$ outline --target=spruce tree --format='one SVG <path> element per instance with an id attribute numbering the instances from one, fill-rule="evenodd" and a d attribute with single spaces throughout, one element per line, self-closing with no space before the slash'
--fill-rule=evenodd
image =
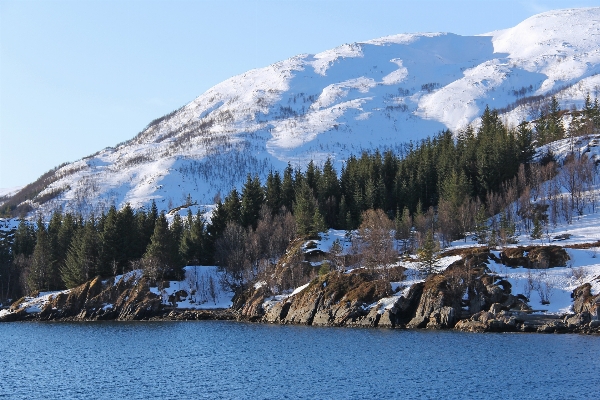
<path id="1" fill-rule="evenodd" d="M 36 233 L 34 227 L 25 220 L 21 219 L 18 226 L 14 236 L 14 241 L 12 247 L 13 257 L 20 255 L 26 256 L 27 257 L 31 256 L 34 250 L 36 242 Z"/>
<path id="2" fill-rule="evenodd" d="M 109 276 L 119 274 L 123 272 L 121 261 L 122 254 L 121 249 L 122 236 L 121 238 L 118 222 L 118 214 L 115 206 L 112 206 L 103 218 L 103 229 L 100 235 L 100 241 L 101 245 L 100 252 L 100 264 L 98 274 L 102 276 Z"/>
<path id="3" fill-rule="evenodd" d="M 162 280 L 165 278 L 181 278 L 181 271 L 177 269 L 177 260 L 173 260 L 176 249 L 172 235 L 165 215 L 163 211 L 157 219 L 151 241 L 143 258 L 144 274 L 154 280 Z"/>
<path id="4" fill-rule="evenodd" d="M 312 159 L 308 165 L 305 175 L 306 181 L 314 196 L 317 192 L 319 183 L 320 174 Z"/>
<path id="5" fill-rule="evenodd" d="M 264 201 L 264 194 L 258 176 L 255 176 L 252 180 L 250 174 L 247 175 L 247 180 L 243 188 L 241 201 L 240 220 L 242 227 L 256 229 L 259 217 L 261 207 Z"/>
<path id="6" fill-rule="evenodd" d="M 516 132 L 517 161 L 521 164 L 528 164 L 532 161 L 536 151 L 534 143 L 534 137 L 532 129 L 529 127 L 529 123 L 523 120 L 518 126 Z"/>
<path id="7" fill-rule="evenodd" d="M 340 188 L 336 172 L 333 166 L 331 159 L 328 158 L 323 167 L 323 172 L 319 181 L 317 194 L 320 211 L 324 218 L 327 226 L 333 227 L 338 226 L 338 201 L 340 192 Z"/>
<path id="8" fill-rule="evenodd" d="M 346 216 L 349 212 L 346 202 L 345 196 L 343 194 L 341 197 L 338 213 L 336 227 L 339 229 L 349 229 L 346 225 Z"/>
<path id="9" fill-rule="evenodd" d="M 120 252 L 119 263 L 119 270 L 123 270 L 128 266 L 130 262 L 137 258 L 137 251 L 136 246 L 137 238 L 139 234 L 135 220 L 135 215 L 129 203 L 127 203 L 117 214 L 117 234 L 119 238 L 119 242 L 118 251 Z"/>
<path id="10" fill-rule="evenodd" d="M 214 252 L 214 248 L 216 240 L 222 235 L 228 222 L 228 215 L 224 203 L 218 202 L 215 207 L 212 213 L 210 223 L 207 227 L 206 244 L 207 244 L 206 249 L 211 253 L 209 257 L 212 259 Z"/>
<path id="11" fill-rule="evenodd" d="M 63 224 L 63 216 L 59 211 L 55 211 L 52 216 L 48 224 L 47 231 L 50 246 L 51 256 L 50 256 L 53 262 L 48 273 L 48 280 L 49 287 L 58 288 L 62 287 L 62 282 L 60 278 L 59 269 L 64 260 L 64 252 L 59 243 L 59 233 Z"/>
<path id="12" fill-rule="evenodd" d="M 314 216 L 315 212 L 314 199 L 312 195 L 312 192 L 306 181 L 303 181 L 301 185 L 296 192 L 296 196 L 293 209 L 295 220 L 296 218 L 297 233 L 301 236 L 309 236 L 314 233 Z"/>
<path id="13" fill-rule="evenodd" d="M 76 287 L 91 279 L 98 274 L 99 260 L 99 252 L 100 246 L 98 233 L 96 229 L 94 217 L 86 221 L 83 227 L 79 228 L 78 233 L 74 238 L 67 252 L 66 260 L 60 271 L 62 280 L 67 288 Z"/>
<path id="14" fill-rule="evenodd" d="M 487 218 L 486 211 L 484 206 L 480 206 L 477 210 L 476 217 L 475 215 L 474 239 L 480 244 L 488 244 L 489 232 L 490 230 L 487 222 Z"/>
<path id="15" fill-rule="evenodd" d="M 31 268 L 27 277 L 26 282 L 29 293 L 33 293 L 41 290 L 47 291 L 61 288 L 51 286 L 52 279 L 51 275 L 54 265 L 54 261 L 52 258 L 52 252 L 51 241 L 46 227 L 40 216 L 37 221 L 36 236 L 36 244 L 32 255 Z"/>
<path id="16" fill-rule="evenodd" d="M 542 223 L 538 217 L 538 213 L 534 213 L 533 222 L 533 227 L 530 235 L 531 239 L 541 239 L 543 234 L 543 227 Z"/>
<path id="17" fill-rule="evenodd" d="M 282 184 L 279 172 L 270 171 L 267 180 L 265 190 L 265 203 L 270 209 L 273 214 L 278 213 L 283 204 Z"/>
<path id="18" fill-rule="evenodd" d="M 181 239 L 179 247 L 179 252 L 182 258 L 187 265 L 197 265 L 198 261 L 196 257 L 196 244 L 193 235 L 194 220 L 192 212 L 190 208 L 188 208 L 186 218 L 183 227 Z"/>
<path id="19" fill-rule="evenodd" d="M 293 204 L 295 197 L 295 184 L 293 176 L 293 170 L 289 162 L 284 172 L 283 180 L 282 185 L 282 205 L 286 207 L 287 210 L 292 210 Z"/>
<path id="20" fill-rule="evenodd" d="M 172 242 L 171 249 L 172 254 L 171 257 L 174 265 L 181 265 L 183 262 L 183 257 L 181 256 L 180 249 L 183 236 L 183 231 L 184 229 L 183 222 L 179 213 L 175 213 L 173 220 L 170 227 L 171 237 Z"/>
<path id="21" fill-rule="evenodd" d="M 226 222 L 230 222 L 240 223 L 241 219 L 241 202 L 239 194 L 236 188 L 233 188 L 229 194 L 225 198 L 223 205 L 223 211 L 226 216 Z"/>
<path id="22" fill-rule="evenodd" d="M 148 215 L 144 209 L 141 209 L 136 212 L 135 217 L 135 229 L 136 233 L 133 245 L 134 250 L 133 255 L 133 259 L 140 259 L 145 252 L 151 236 L 152 231 L 148 235 L 149 228 Z"/>
<path id="23" fill-rule="evenodd" d="M 565 129 L 562 120 L 561 114 L 561 110 L 558 102 L 555 96 L 552 96 L 550 106 L 550 112 L 548 116 L 547 128 L 548 134 L 548 141 L 554 141 L 559 140 L 564 138 L 565 133 Z"/>
<path id="24" fill-rule="evenodd" d="M 435 268 L 439 259 L 438 253 L 439 249 L 439 244 L 434 238 L 432 230 L 428 230 L 425 236 L 422 246 L 418 249 L 417 253 L 418 261 L 418 267 L 420 272 L 422 276 L 426 277 L 435 272 Z"/>
<path id="25" fill-rule="evenodd" d="M 409 243 L 411 239 L 412 220 L 408 208 L 404 206 L 402 213 L 400 213 L 398 208 L 397 210 L 394 222 L 395 226 L 395 239 L 401 241 L 403 245 L 402 247 L 405 252 L 410 249 Z"/>
<path id="26" fill-rule="evenodd" d="M 327 231 L 327 227 L 324 219 L 320 212 L 318 207 L 315 207 L 312 222 L 311 236 L 316 236 L 321 232 L 325 232 Z"/>

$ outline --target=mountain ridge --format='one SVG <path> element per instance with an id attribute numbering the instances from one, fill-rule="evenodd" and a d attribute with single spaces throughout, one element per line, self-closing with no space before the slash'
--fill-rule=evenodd
<path id="1" fill-rule="evenodd" d="M 470 124 L 477 124 L 477 119 L 486 106 L 502 109 L 528 96 L 556 95 L 562 107 L 582 106 L 586 94 L 599 95 L 600 83 L 600 7 L 551 11 L 531 17 L 512 28 L 475 36 L 461 36 L 450 33 L 400 34 L 341 46 L 312 55 L 303 54 L 235 76 L 214 86 L 183 107 L 154 121 L 133 139 L 56 169 L 35 195 L 19 203 L 24 210 L 48 213 L 58 208 L 83 213 L 100 212 L 111 205 L 142 207 L 155 200 L 160 209 L 169 209 L 190 197 L 202 204 L 211 204 L 215 195 L 242 185 L 247 173 L 264 178 L 270 170 L 282 170 L 288 162 L 297 167 L 331 158 L 339 169 L 347 156 L 367 150 L 394 148 L 402 143 L 418 140 L 447 129 L 456 133 Z M 516 105 L 502 116 L 511 124 L 533 119 L 543 106 L 543 101 Z"/>

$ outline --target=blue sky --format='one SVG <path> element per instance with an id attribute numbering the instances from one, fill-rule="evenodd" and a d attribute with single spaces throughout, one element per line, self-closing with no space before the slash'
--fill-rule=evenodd
<path id="1" fill-rule="evenodd" d="M 152 120 L 184 105 L 212 86 L 232 76 L 302 53 L 316 53 L 339 45 L 398 33 L 442 31 L 471 35 L 510 27 L 535 14 L 552 9 L 592 6 L 600 6 L 600 1 L 450 0 L 391 1 L 377 0 L 278 0 L 162 1 L 120 0 L 106 1 L 0 0 L 0 188 L 25 185 L 60 163 L 75 160 L 133 137 Z"/>

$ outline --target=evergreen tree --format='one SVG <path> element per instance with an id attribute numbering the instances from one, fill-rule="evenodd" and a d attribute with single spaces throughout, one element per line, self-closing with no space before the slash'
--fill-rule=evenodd
<path id="1" fill-rule="evenodd" d="M 293 176 L 293 170 L 289 162 L 284 172 L 283 180 L 282 185 L 282 205 L 286 207 L 287 210 L 292 210 L 293 204 L 295 197 L 295 184 Z"/>
<path id="2" fill-rule="evenodd" d="M 150 223 L 148 215 L 144 209 L 141 209 L 136 212 L 135 217 L 135 229 L 136 233 L 134 242 L 133 244 L 134 248 L 133 259 L 140 259 L 144 254 L 149 243 L 152 232 L 149 231 Z"/>
<path id="3" fill-rule="evenodd" d="M 404 252 L 410 249 L 410 245 L 409 245 L 411 238 L 412 220 L 408 208 L 404 207 L 401 215 L 398 208 L 394 221 L 395 225 L 395 239 L 401 241 L 403 245 L 402 248 Z"/>
<path id="4" fill-rule="evenodd" d="M 319 180 L 317 194 L 320 211 L 325 220 L 325 223 L 330 227 L 334 227 L 338 226 L 338 203 L 340 188 L 336 172 L 334 168 L 331 159 L 328 158 L 324 165 L 322 174 Z"/>
<path id="5" fill-rule="evenodd" d="M 537 145 L 539 146 L 543 145 L 551 141 L 549 138 L 548 120 L 546 115 L 542 109 L 538 118 L 535 122 L 535 130 L 536 136 L 535 134 Z"/>
<path id="6" fill-rule="evenodd" d="M 182 242 L 184 229 L 183 222 L 180 215 L 176 212 L 173 218 L 173 221 L 170 227 L 171 234 L 173 243 L 172 246 L 172 254 L 171 258 L 175 265 L 180 265 L 183 263 L 183 259 L 180 254 L 179 250 Z"/>
<path id="7" fill-rule="evenodd" d="M 123 273 L 121 260 L 122 256 L 121 247 L 121 243 L 122 239 L 120 233 L 118 222 L 118 214 L 114 205 L 109 210 L 107 214 L 102 216 L 103 224 L 102 223 L 103 229 L 100 235 L 100 241 L 101 245 L 100 252 L 100 264 L 98 274 L 102 276 L 109 276 Z"/>
<path id="8" fill-rule="evenodd" d="M 197 243 L 194 237 L 194 218 L 192 212 L 188 207 L 187 214 L 183 228 L 182 235 L 179 248 L 179 252 L 182 258 L 187 265 L 196 265 L 200 262 L 197 258 Z"/>
<path id="9" fill-rule="evenodd" d="M 49 287 L 58 288 L 62 287 L 62 282 L 60 278 L 59 269 L 64 260 L 64 252 L 59 243 L 59 232 L 63 223 L 63 218 L 62 213 L 55 211 L 52 216 L 48 225 L 47 230 L 51 254 L 50 257 L 53 261 L 53 262 L 48 273 L 48 283 Z"/>
<path id="10" fill-rule="evenodd" d="M 100 248 L 99 237 L 93 215 L 89 220 L 86 221 L 83 227 L 78 230 L 78 234 L 74 237 L 67 253 L 65 262 L 60 271 L 61 277 L 66 287 L 70 288 L 78 286 L 91 279 L 98 274 L 99 260 L 99 250 Z"/>
<path id="11" fill-rule="evenodd" d="M 313 195 L 317 193 L 317 189 L 319 184 L 319 180 L 320 174 L 312 159 L 308 164 L 305 176 L 308 187 L 312 190 Z"/>
<path id="12" fill-rule="evenodd" d="M 66 260 L 68 251 L 71 245 L 72 241 L 76 234 L 78 226 L 71 213 L 68 213 L 61 217 L 62 221 L 55 236 L 55 240 L 52 240 L 53 245 L 53 258 L 55 261 L 55 267 L 53 273 L 53 285 L 59 287 L 63 285 L 63 281 L 61 278 L 60 270 L 64 267 Z"/>
<path id="13" fill-rule="evenodd" d="M 547 126 L 548 140 L 553 141 L 559 140 L 564 138 L 565 134 L 565 129 L 562 120 L 561 114 L 561 110 L 558 102 L 555 96 L 552 96 L 550 106 L 550 112 L 548 116 Z"/>
<path id="14" fill-rule="evenodd" d="M 418 250 L 417 254 L 419 263 L 418 266 L 420 272 L 422 276 L 426 277 L 435 272 L 435 268 L 439 259 L 438 253 L 439 249 L 439 244 L 434 240 L 433 231 L 429 229 L 426 234 L 424 239 L 423 244 Z"/>
<path id="15" fill-rule="evenodd" d="M 315 202 L 311 190 L 306 181 L 303 181 L 301 185 L 296 192 L 296 196 L 293 209 L 296 221 L 297 231 L 299 235 L 304 237 L 312 235 L 314 232 L 314 228 Z"/>
<path id="16" fill-rule="evenodd" d="M 118 269 L 122 272 L 128 266 L 131 261 L 139 258 L 137 249 L 138 233 L 135 215 L 129 203 L 127 203 L 117 214 L 116 226 L 117 234 L 119 241 L 118 251 L 120 253 Z"/>
<path id="17" fill-rule="evenodd" d="M 182 272 L 173 256 L 177 250 L 165 215 L 163 211 L 159 216 L 156 222 L 155 227 L 150 244 L 143 258 L 144 273 L 153 280 L 162 280 L 166 278 L 181 278 Z"/>
<path id="18" fill-rule="evenodd" d="M 191 231 L 193 241 L 195 249 L 195 259 L 198 263 L 202 265 L 206 265 L 211 259 L 212 255 L 207 247 L 206 236 L 206 224 L 204 218 L 200 209 L 196 213 Z"/>
<path id="19" fill-rule="evenodd" d="M 498 235 L 500 240 L 503 245 L 510 244 L 517 244 L 516 231 L 516 225 L 511 219 L 506 211 L 501 213 L 499 226 L 500 230 Z"/>
<path id="20" fill-rule="evenodd" d="M 267 180 L 265 190 L 265 203 L 270 209 L 273 214 L 278 213 L 283 205 L 283 201 L 282 184 L 279 172 L 270 171 Z"/>
<path id="21" fill-rule="evenodd" d="M 241 207 L 240 222 L 243 227 L 255 229 L 258 222 L 261 207 L 264 201 L 264 194 L 258 176 L 255 176 L 252 180 L 250 174 L 248 174 L 247 179 L 242 192 Z"/>
<path id="22" fill-rule="evenodd" d="M 33 293 L 42 290 L 46 291 L 60 288 L 51 286 L 51 275 L 54 265 L 54 261 L 52 258 L 52 252 L 51 241 L 46 227 L 40 216 L 37 221 L 36 236 L 36 244 L 32 255 L 31 268 L 26 279 L 27 288 L 29 293 Z"/>
<path id="23" fill-rule="evenodd" d="M 241 202 L 239 194 L 237 190 L 234 187 L 231 192 L 227 195 L 223 204 L 223 211 L 227 217 L 225 222 L 232 221 L 230 222 L 240 223 L 241 219 Z"/>
<path id="24" fill-rule="evenodd" d="M 336 227 L 342 229 L 349 229 L 346 225 L 346 216 L 349 212 L 344 195 L 342 195 L 341 198 L 338 212 L 337 221 Z"/>
<path id="25" fill-rule="evenodd" d="M 313 218 L 312 223 L 312 229 L 310 233 L 311 236 L 315 236 L 320 232 L 325 232 L 327 231 L 327 227 L 325 221 L 318 208 L 319 207 L 315 207 L 314 210 Z"/>
<path id="26" fill-rule="evenodd" d="M 477 210 L 477 212 L 475 217 L 474 238 L 479 244 L 484 244 L 488 243 L 489 233 L 489 227 L 487 222 L 487 218 L 486 211 L 484 206 L 480 206 Z"/>
<path id="27" fill-rule="evenodd" d="M 469 198 L 471 194 L 471 186 L 464 172 L 462 171 L 458 172 L 452 171 L 448 177 L 441 182 L 439 191 L 441 198 L 447 200 L 451 205 L 454 213 L 462 204 L 465 200 L 465 198 Z"/>
<path id="28" fill-rule="evenodd" d="M 210 252 L 209 258 L 212 259 L 214 252 L 214 248 L 216 240 L 222 235 L 224 231 L 228 221 L 228 214 L 226 209 L 223 203 L 218 202 L 213 210 L 210 223 L 207 227 L 207 234 L 205 238 L 206 244 L 207 252 Z"/>
<path id="29" fill-rule="evenodd" d="M 532 161 L 535 154 L 534 137 L 533 132 L 525 120 L 518 125 L 516 133 L 517 161 L 521 164 L 528 164 Z"/>
<path id="30" fill-rule="evenodd" d="M 543 228 L 542 221 L 538 218 L 538 214 L 534 212 L 533 223 L 533 227 L 530 235 L 531 239 L 541 239 L 543 234 Z"/>
<path id="31" fill-rule="evenodd" d="M 36 241 L 36 233 L 34 227 L 25 220 L 21 219 L 18 226 L 14 236 L 14 242 L 12 247 L 13 253 L 13 257 L 20 255 L 28 257 L 32 255 L 35 247 Z"/>

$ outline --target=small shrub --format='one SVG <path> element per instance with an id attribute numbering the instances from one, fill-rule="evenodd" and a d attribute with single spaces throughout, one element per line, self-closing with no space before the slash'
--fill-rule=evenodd
<path id="1" fill-rule="evenodd" d="M 324 261 L 321 265 L 319 269 L 318 274 L 319 276 L 323 276 L 329 273 L 331 268 L 330 269 L 330 264 L 326 261 Z"/>

